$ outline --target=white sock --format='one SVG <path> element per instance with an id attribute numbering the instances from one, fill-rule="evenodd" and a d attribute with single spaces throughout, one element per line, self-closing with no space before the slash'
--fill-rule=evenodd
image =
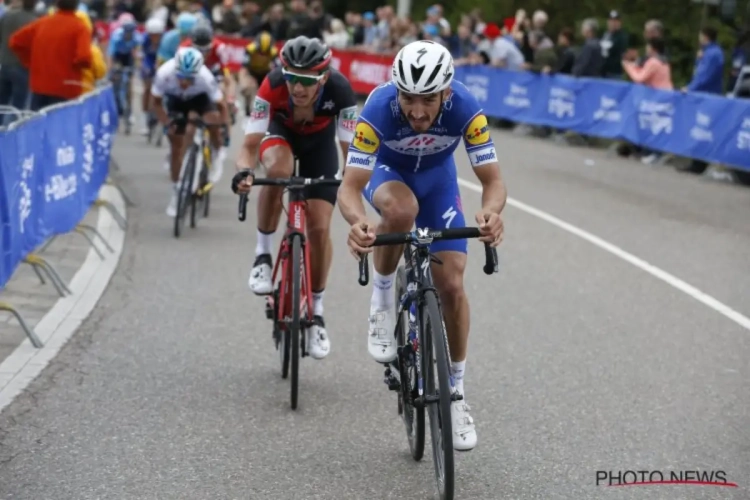
<path id="1" fill-rule="evenodd" d="M 269 233 L 265 233 L 259 230 L 257 232 L 257 243 L 256 247 L 255 252 L 256 257 L 260 255 L 267 254 L 271 254 L 272 250 L 273 241 L 273 232 Z"/>
<path id="2" fill-rule="evenodd" d="M 325 290 L 317 291 L 317 292 L 313 291 L 313 315 L 322 317 L 324 310 L 323 301 Z"/>
<path id="3" fill-rule="evenodd" d="M 464 387 L 464 379 L 466 362 L 465 360 L 460 362 L 453 361 L 451 365 L 451 370 L 454 380 L 455 388 L 457 392 L 465 396 Z"/>
<path id="4" fill-rule="evenodd" d="M 385 309 L 394 305 L 395 301 L 393 290 L 393 286 L 395 282 L 396 272 L 389 275 L 382 275 L 373 269 L 373 292 L 371 300 L 371 305 L 380 310 Z"/>

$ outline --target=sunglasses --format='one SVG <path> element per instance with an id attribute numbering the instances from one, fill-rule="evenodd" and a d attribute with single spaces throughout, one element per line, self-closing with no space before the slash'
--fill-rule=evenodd
<path id="1" fill-rule="evenodd" d="M 287 71 L 288 70 L 282 70 L 285 80 L 293 85 L 300 84 L 304 87 L 312 86 L 320 82 L 324 78 L 325 74 L 315 75 L 302 75 Z"/>
<path id="2" fill-rule="evenodd" d="M 193 83 L 195 80 L 195 76 L 191 75 L 186 75 L 178 74 L 177 76 L 178 80 L 182 82 Z"/>

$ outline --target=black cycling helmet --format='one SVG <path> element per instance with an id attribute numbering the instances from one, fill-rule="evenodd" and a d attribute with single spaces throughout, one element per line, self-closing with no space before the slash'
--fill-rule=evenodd
<path id="1" fill-rule="evenodd" d="M 199 49 L 206 49 L 211 46 L 213 39 L 213 32 L 210 26 L 205 23 L 197 23 L 191 32 L 191 38 L 193 46 Z"/>
<path id="2" fill-rule="evenodd" d="M 320 40 L 316 38 L 310 38 L 303 36 L 299 36 L 286 42 L 282 48 L 280 56 L 283 66 L 296 69 L 316 71 L 323 71 L 328 69 L 332 55 L 330 49 Z"/>

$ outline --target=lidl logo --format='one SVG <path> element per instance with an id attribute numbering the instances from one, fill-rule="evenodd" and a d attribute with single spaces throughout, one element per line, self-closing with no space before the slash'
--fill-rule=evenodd
<path id="1" fill-rule="evenodd" d="M 480 145 L 488 142 L 490 138 L 489 127 L 485 115 L 481 114 L 474 118 L 467 128 L 465 135 L 466 141 L 473 145 Z"/>
<path id="2" fill-rule="evenodd" d="M 361 121 L 357 125 L 355 131 L 354 146 L 361 151 L 368 153 L 375 153 L 379 146 L 380 142 L 375 132 L 370 125 Z"/>

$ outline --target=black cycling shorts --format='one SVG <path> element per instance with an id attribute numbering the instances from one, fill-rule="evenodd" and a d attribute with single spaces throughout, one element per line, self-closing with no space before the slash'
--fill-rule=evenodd
<path id="1" fill-rule="evenodd" d="M 203 93 L 186 99 L 182 99 L 174 96 L 166 96 L 165 103 L 166 110 L 169 115 L 182 115 L 180 119 L 176 120 L 176 133 L 180 135 L 184 134 L 190 112 L 192 112 L 202 116 L 209 112 L 216 110 L 217 106 L 211 100 L 207 94 Z"/>
<path id="2" fill-rule="evenodd" d="M 120 65 L 125 68 L 130 68 L 132 69 L 135 65 L 135 60 L 132 53 L 128 53 L 120 54 L 116 53 L 113 57 L 113 62 Z"/>
<path id="3" fill-rule="evenodd" d="M 294 156 L 298 158 L 299 176 L 313 179 L 324 178 L 335 178 L 339 170 L 339 163 L 335 130 L 335 120 L 325 129 L 317 133 L 307 135 L 297 134 L 279 122 L 272 120 L 265 136 L 261 143 L 260 152 L 261 159 L 265 149 L 273 146 L 285 144 L 289 146 Z M 335 205 L 337 197 L 338 187 L 318 185 L 305 188 L 306 199 L 321 199 Z"/>

